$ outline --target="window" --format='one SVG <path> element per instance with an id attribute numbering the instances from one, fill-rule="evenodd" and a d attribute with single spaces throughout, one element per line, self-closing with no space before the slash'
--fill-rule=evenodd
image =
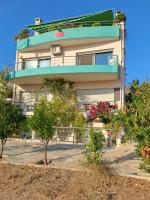
<path id="1" fill-rule="evenodd" d="M 102 53 L 94 53 L 88 54 L 78 55 L 77 58 L 77 64 L 80 65 L 106 65 L 110 64 L 110 59 L 112 59 L 112 52 L 106 52 Z"/>
<path id="2" fill-rule="evenodd" d="M 120 88 L 114 88 L 114 99 L 115 103 L 116 101 L 120 101 Z"/>
<path id="3" fill-rule="evenodd" d="M 42 97 L 46 97 L 44 98 L 48 99 L 50 95 L 48 92 L 42 91 L 27 91 L 29 92 L 24 91 L 20 93 L 20 102 L 25 103 L 29 103 L 38 102 Z"/>
<path id="4" fill-rule="evenodd" d="M 104 88 L 106 89 L 101 88 L 99 89 L 81 89 L 77 90 L 77 94 L 79 103 L 88 104 L 96 103 L 100 101 L 105 101 L 114 102 L 114 89 L 110 88 Z"/>
<path id="5" fill-rule="evenodd" d="M 37 64 L 38 64 L 37 60 L 33 59 L 35 60 L 24 60 L 23 63 L 23 69 L 37 68 Z"/>
<path id="6" fill-rule="evenodd" d="M 44 59 L 27 59 L 23 61 L 23 66 L 22 67 L 23 69 L 27 69 L 41 67 L 46 67 L 50 66 L 51 62 L 51 59 L 50 58 L 46 58 Z"/>
<path id="7" fill-rule="evenodd" d="M 95 64 L 98 65 L 108 65 L 110 60 L 112 57 L 112 52 L 106 52 L 104 53 L 96 53 L 95 56 Z"/>
<path id="8" fill-rule="evenodd" d="M 93 58 L 94 54 L 84 54 L 82 55 L 78 55 L 77 57 L 77 61 L 78 65 L 92 65 L 93 63 Z"/>
<path id="9" fill-rule="evenodd" d="M 50 66 L 51 62 L 51 59 L 40 59 L 38 62 L 38 66 L 41 67 L 46 67 Z"/>

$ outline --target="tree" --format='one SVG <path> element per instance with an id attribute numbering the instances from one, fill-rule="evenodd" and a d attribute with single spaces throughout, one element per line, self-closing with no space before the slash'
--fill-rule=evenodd
<path id="1" fill-rule="evenodd" d="M 65 81 L 64 79 L 60 78 L 56 79 L 52 79 L 54 80 L 49 79 L 45 79 L 43 82 L 43 86 L 46 87 L 53 96 L 53 98 L 59 98 L 60 107 L 57 104 L 59 112 L 61 112 L 61 116 L 59 118 L 59 123 L 57 126 L 61 127 L 71 125 L 79 128 L 75 128 L 74 131 L 76 143 L 78 143 L 78 142 L 83 134 L 84 134 L 84 130 L 83 127 L 84 127 L 86 122 L 85 122 L 83 114 L 81 112 L 78 107 L 78 102 L 76 94 L 76 92 L 73 86 L 73 82 Z M 66 111 L 66 112 L 63 111 L 67 110 Z M 62 105 L 63 103 L 63 107 Z"/>
<path id="2" fill-rule="evenodd" d="M 41 100 L 37 105 L 35 108 L 34 113 L 30 120 L 30 126 L 35 132 L 42 140 L 44 145 L 45 159 L 45 164 L 48 164 L 48 160 L 47 156 L 48 146 L 49 143 L 52 139 L 56 132 L 56 127 L 70 126 L 72 125 L 76 117 L 78 112 L 77 107 L 73 104 L 64 103 L 64 101 L 58 96 L 54 98 L 49 102 L 48 103 L 45 99 L 41 99 Z"/>
<path id="3" fill-rule="evenodd" d="M 138 145 L 137 146 L 136 150 L 137 154 L 141 159 L 141 167 L 150 171 L 150 158 L 149 154 L 147 155 L 147 153 L 145 154 L 143 152 L 150 147 L 150 97 L 150 82 L 148 81 L 144 81 L 143 83 L 139 84 L 139 82 L 140 81 L 134 80 L 130 86 L 129 92 L 126 98 L 126 104 L 124 109 L 125 117 L 124 119 L 126 135 L 130 140 L 132 140 L 136 141 Z M 146 158 L 144 155 L 148 156 Z"/>
<path id="4" fill-rule="evenodd" d="M 7 98 L 11 95 L 9 94 L 12 94 L 12 88 L 8 86 L 8 82 L 5 78 L 5 72 L 1 72 L 0 75 L 0 98 L 5 100 Z"/>
<path id="5" fill-rule="evenodd" d="M 0 135 L 1 145 L 0 158 L 2 158 L 4 149 L 4 146 L 8 138 L 9 137 L 10 137 L 14 134 L 18 134 L 24 122 L 25 118 L 23 115 L 22 108 L 21 110 L 20 106 L 9 104 L 11 103 L 7 103 L 6 98 L 9 97 L 10 93 L 12 92 L 12 88 L 8 86 L 8 83 L 6 79 L 5 81 L 5 72 L 1 72 L 0 79 Z"/>
<path id="6" fill-rule="evenodd" d="M 77 102 L 76 93 L 76 92 L 73 86 L 73 82 L 66 81 L 62 78 L 57 78 L 59 79 L 45 79 L 43 82 L 43 87 L 46 87 L 53 96 L 53 97 L 57 97 L 59 96 L 64 102 L 69 101 L 73 102 Z"/>
<path id="7" fill-rule="evenodd" d="M 4 145 L 6 144 L 8 138 L 15 134 L 15 135 L 19 133 L 20 132 L 25 119 L 25 115 L 24 117 L 21 107 L 20 109 L 20 106 L 9 104 L 2 99 L 0 98 L 0 132 L 1 147 L 0 158 L 2 158 L 4 149 Z"/>
<path id="8" fill-rule="evenodd" d="M 32 117 L 31 116 L 30 125 L 31 127 L 35 132 L 42 140 L 44 144 L 45 160 L 45 164 L 48 164 L 47 153 L 49 141 L 52 140 L 53 136 L 55 132 L 54 126 L 55 124 L 57 113 L 55 108 L 53 102 L 48 102 L 44 99 L 39 102 L 39 103 L 36 107 L 34 111 L 34 113 Z"/>

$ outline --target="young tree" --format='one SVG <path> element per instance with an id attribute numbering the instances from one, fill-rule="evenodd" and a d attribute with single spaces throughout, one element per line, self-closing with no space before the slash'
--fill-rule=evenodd
<path id="1" fill-rule="evenodd" d="M 35 132 L 42 140 L 44 145 L 45 159 L 45 164 L 48 164 L 47 152 L 49 143 L 52 139 L 56 132 L 55 126 L 56 127 L 70 126 L 73 123 L 78 112 L 77 111 L 77 107 L 73 104 L 64 103 L 64 101 L 58 96 L 54 98 L 49 102 L 48 102 L 44 99 L 42 99 L 36 107 L 34 111 L 34 113 L 30 120 L 30 126 Z"/>
<path id="2" fill-rule="evenodd" d="M 47 102 L 47 101 L 43 99 L 39 103 L 36 107 L 34 111 L 34 113 L 32 117 L 31 116 L 30 125 L 31 127 L 35 132 L 42 140 L 44 144 L 45 160 L 45 164 L 48 164 L 47 154 L 48 146 L 49 141 L 53 139 L 52 138 L 55 132 L 54 127 L 53 127 L 55 124 L 57 113 L 54 111 L 56 111 L 52 102 Z"/>

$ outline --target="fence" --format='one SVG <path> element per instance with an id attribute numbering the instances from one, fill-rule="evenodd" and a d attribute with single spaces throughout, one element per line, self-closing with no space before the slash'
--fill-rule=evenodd
<path id="1" fill-rule="evenodd" d="M 52 142 L 57 144 L 62 143 L 69 143 L 75 145 L 85 145 L 89 140 L 89 134 L 91 127 L 59 127 L 54 127 L 55 131 L 55 134 L 52 140 Z M 102 131 L 103 135 L 104 133 L 105 141 L 105 145 L 103 146 L 107 146 L 109 145 L 110 139 L 113 140 L 115 139 L 111 138 L 110 138 L 108 137 L 109 133 L 113 131 L 113 129 L 108 129 L 96 127 L 92 127 L 95 131 Z M 34 132 L 32 131 L 25 134 L 23 132 L 18 138 L 27 141 L 25 140 L 32 141 L 40 141 L 40 138 L 36 136 Z M 34 133 L 34 138 L 33 136 Z M 112 143 L 112 141 L 110 142 Z"/>

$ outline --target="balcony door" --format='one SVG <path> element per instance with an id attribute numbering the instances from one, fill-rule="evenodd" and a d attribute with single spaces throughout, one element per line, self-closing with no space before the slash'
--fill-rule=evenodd
<path id="1" fill-rule="evenodd" d="M 94 54 L 81 54 L 83 55 L 78 55 L 77 57 L 77 61 L 78 65 L 93 65 L 94 58 Z"/>

